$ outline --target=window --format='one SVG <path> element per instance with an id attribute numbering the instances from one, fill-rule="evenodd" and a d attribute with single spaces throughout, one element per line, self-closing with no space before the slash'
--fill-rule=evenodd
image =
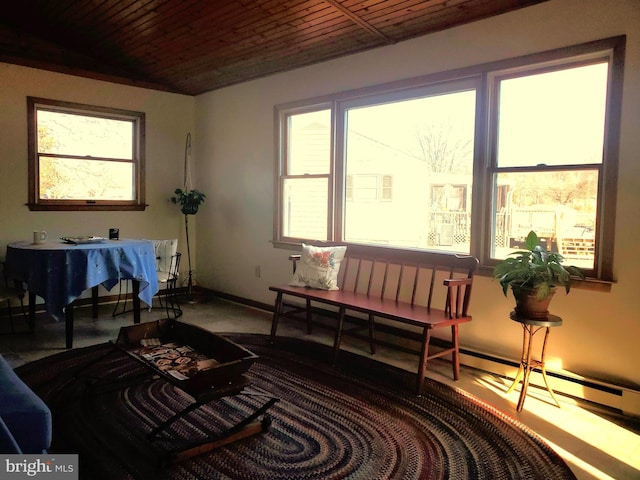
<path id="1" fill-rule="evenodd" d="M 522 244 L 532 227 L 539 236 L 544 238 L 548 249 L 562 253 L 571 264 L 593 271 L 596 263 L 595 239 L 598 216 L 598 193 L 602 175 L 609 62 L 606 57 L 576 64 L 562 65 L 541 71 L 527 70 L 492 75 L 497 107 L 493 111 L 497 117 L 492 139 L 495 145 L 491 170 L 493 189 L 493 258 L 502 258 Z"/>
<path id="2" fill-rule="evenodd" d="M 475 80 L 457 81 L 413 89 L 397 94 L 374 95 L 361 99 L 343 101 L 337 104 L 338 117 L 344 120 L 344 127 L 338 130 L 344 133 L 344 146 L 336 156 L 340 171 L 354 178 L 353 187 L 354 201 L 343 204 L 341 226 L 342 240 L 348 242 L 399 247 L 465 252 L 469 250 L 470 224 L 466 218 L 471 212 L 451 212 L 446 203 L 432 203 L 430 196 L 430 185 L 442 183 L 472 184 L 473 152 L 476 106 L 476 93 L 479 83 Z M 390 178 L 394 183 L 394 196 L 381 203 L 384 177 L 388 183 L 386 193 L 390 194 Z M 451 238 L 457 225 L 460 242 L 452 243 Z"/>
<path id="3" fill-rule="evenodd" d="M 568 263 L 582 267 L 590 277 L 612 281 L 614 216 L 617 179 L 617 148 L 624 49 L 624 36 L 590 43 L 401 82 L 341 93 L 318 100 L 276 107 L 278 136 L 278 204 L 274 230 L 275 244 L 317 240 L 476 255 L 487 268 L 521 245 L 529 230 L 535 230 L 551 250 L 562 252 Z"/>
<path id="4" fill-rule="evenodd" d="M 286 152 L 281 185 L 282 197 L 282 230 L 285 236 L 291 238 L 322 240 L 327 239 L 331 211 L 327 203 L 332 193 L 330 182 L 331 164 L 331 112 L 328 108 L 315 111 L 294 113 L 286 116 L 287 126 L 282 130 L 285 135 L 283 142 Z"/>
<path id="5" fill-rule="evenodd" d="M 29 209 L 34 210 L 144 210 L 144 113 L 28 97 L 29 171 Z"/>
<path id="6" fill-rule="evenodd" d="M 390 201 L 392 197 L 392 175 L 374 175 L 364 174 L 362 175 L 347 175 L 346 182 L 346 190 L 345 195 L 347 201 L 363 202 L 372 201 L 376 202 L 381 201 Z"/>

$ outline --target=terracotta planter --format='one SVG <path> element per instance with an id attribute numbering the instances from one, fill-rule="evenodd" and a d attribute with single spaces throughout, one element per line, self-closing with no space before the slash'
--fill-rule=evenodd
<path id="1" fill-rule="evenodd" d="M 555 293 L 556 289 L 552 288 L 550 295 L 546 298 L 542 300 L 538 300 L 535 294 L 535 290 L 527 289 L 515 289 L 511 288 L 516 302 L 515 312 L 520 316 L 528 318 L 541 319 L 547 319 L 549 312 L 548 307 Z"/>

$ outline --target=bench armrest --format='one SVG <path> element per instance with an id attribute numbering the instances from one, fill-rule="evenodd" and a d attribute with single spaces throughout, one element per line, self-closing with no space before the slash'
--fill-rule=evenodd
<path id="1" fill-rule="evenodd" d="M 466 285 L 472 285 L 473 279 L 474 278 L 468 278 L 464 278 L 445 279 L 442 283 L 446 286 L 451 287 Z"/>
<path id="2" fill-rule="evenodd" d="M 473 279 L 471 276 L 462 278 L 444 279 L 443 285 L 447 286 L 447 295 L 445 309 L 445 313 L 449 315 L 449 318 L 455 318 L 466 317 L 468 309 L 471 290 Z"/>
<path id="3" fill-rule="evenodd" d="M 296 272 L 297 264 L 301 257 L 301 254 L 293 254 L 288 257 L 291 262 L 292 260 L 292 265 L 293 273 L 295 273 Z"/>

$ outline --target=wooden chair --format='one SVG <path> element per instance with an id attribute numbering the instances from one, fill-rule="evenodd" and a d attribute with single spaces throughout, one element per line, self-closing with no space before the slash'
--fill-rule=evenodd
<path id="1" fill-rule="evenodd" d="M 168 261 L 158 266 L 157 274 L 159 286 L 164 292 L 164 301 L 162 295 L 159 295 L 159 300 L 160 306 L 156 308 L 164 308 L 167 314 L 167 318 L 178 318 L 182 315 L 182 311 L 180 305 L 177 301 L 177 282 L 179 274 L 179 267 L 182 253 L 178 252 L 169 257 Z M 150 306 L 152 309 L 157 307 Z"/>
<path id="2" fill-rule="evenodd" d="M 151 240 L 154 246 L 154 250 L 156 259 L 156 272 L 161 293 L 159 295 L 159 306 L 149 305 L 149 310 L 156 309 L 164 309 L 167 314 L 167 318 L 178 318 L 183 314 L 179 304 L 176 300 L 177 282 L 181 257 L 181 253 L 177 252 L 178 239 L 168 239 L 166 240 Z M 121 280 L 119 287 L 118 298 L 112 314 L 113 317 L 133 311 L 127 307 L 129 292 L 128 286 L 129 280 Z M 122 302 L 122 308 L 119 307 Z"/>

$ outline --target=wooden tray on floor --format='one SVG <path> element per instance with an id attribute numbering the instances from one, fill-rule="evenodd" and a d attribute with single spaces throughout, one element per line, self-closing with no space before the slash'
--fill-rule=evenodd
<path id="1" fill-rule="evenodd" d="M 193 397 L 194 401 L 155 427 L 147 436 L 150 442 L 166 434 L 169 426 L 191 412 L 211 401 L 234 395 L 256 396 L 267 399 L 264 403 L 222 432 L 209 432 L 204 436 L 166 453 L 161 464 L 181 461 L 230 443 L 267 430 L 272 422 L 268 414 L 261 420 L 257 419 L 279 400 L 262 393 L 253 393 L 244 389 L 251 383 L 244 374 L 259 357 L 247 349 L 221 336 L 202 328 L 172 319 L 163 319 L 121 328 L 114 347 L 120 349 L 154 373 Z"/>
<path id="2" fill-rule="evenodd" d="M 235 384 L 241 387 L 242 374 L 248 370 L 258 357 L 247 349 L 221 336 L 199 327 L 171 319 L 162 319 L 156 321 L 139 324 L 121 328 L 115 345 L 165 379 L 195 397 L 217 390 L 223 390 Z"/>

